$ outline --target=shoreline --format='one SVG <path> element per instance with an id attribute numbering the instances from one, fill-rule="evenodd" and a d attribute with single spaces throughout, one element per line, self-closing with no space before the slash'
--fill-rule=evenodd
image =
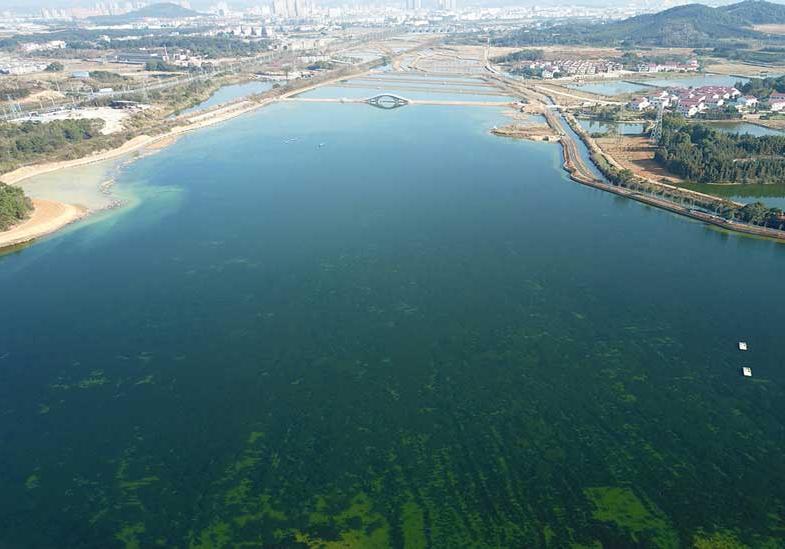
<path id="1" fill-rule="evenodd" d="M 23 244 L 55 232 L 81 219 L 91 213 L 88 209 L 73 205 L 55 201 L 40 199 L 33 199 L 34 209 L 30 217 L 10 229 L 0 233 L 0 249 Z"/>
<path id="2" fill-rule="evenodd" d="M 577 150 L 570 151 L 570 147 L 575 147 L 574 141 L 570 138 L 562 141 L 564 160 L 563 166 L 573 180 L 581 184 L 592 187 L 688 218 L 700 221 L 706 224 L 724 229 L 732 233 L 767 238 L 780 243 L 785 242 L 785 231 L 728 220 L 715 214 L 708 213 L 682 205 L 668 199 L 652 196 L 642 193 L 637 190 L 604 182 L 583 173 L 580 166 L 583 162 Z M 608 163 L 615 162 L 608 154 L 603 152 L 580 127 L 575 128 L 568 114 L 564 120 L 584 143 L 591 153 L 592 147 L 597 147 L 597 153 L 602 155 Z M 695 195 L 717 200 L 723 200 L 740 206 L 740 203 L 691 190 L 660 183 L 664 187 L 675 189 Z M 592 159 L 588 160 L 602 173 L 602 168 Z"/>
<path id="3" fill-rule="evenodd" d="M 741 235 L 763 237 L 780 243 L 785 242 L 785 231 L 733 221 L 661 198 L 644 194 L 636 190 L 614 185 L 601 181 L 593 175 L 577 150 L 576 139 L 568 134 L 554 114 L 548 107 L 549 102 L 555 104 L 552 97 L 502 78 L 497 78 L 502 84 L 530 100 L 542 103 L 547 122 L 559 135 L 563 153 L 563 167 L 570 178 L 578 183 L 589 186 L 692 219 Z M 603 169 L 593 157 L 593 153 L 599 155 L 610 165 L 618 169 L 623 168 L 612 156 L 602 150 L 569 113 L 564 113 L 564 122 L 576 135 L 577 139 L 583 142 L 590 155 L 588 162 L 603 174 Z M 681 193 L 699 200 L 723 202 L 743 207 L 742 203 L 688 189 L 646 179 L 651 185 Z M 545 100 L 535 95 L 544 96 Z"/>
<path id="4" fill-rule="evenodd" d="M 259 101 L 244 98 L 237 101 L 220 105 L 215 108 L 183 117 L 181 121 L 186 125 L 178 125 L 163 133 L 151 136 L 144 134 L 133 138 L 118 147 L 98 152 L 81 158 L 23 166 L 0 176 L 0 182 L 15 186 L 24 180 L 37 176 L 62 170 L 115 159 L 134 152 L 145 150 L 152 154 L 172 145 L 183 134 L 212 126 L 258 110 L 268 105 L 334 82 L 366 73 L 370 69 L 363 69 L 354 74 L 338 76 L 327 80 L 290 90 L 277 96 L 265 98 Z M 82 206 L 46 199 L 33 199 L 35 208 L 33 214 L 28 219 L 6 231 L 0 232 L 0 250 L 28 242 L 53 233 L 89 215 L 93 211 Z"/>

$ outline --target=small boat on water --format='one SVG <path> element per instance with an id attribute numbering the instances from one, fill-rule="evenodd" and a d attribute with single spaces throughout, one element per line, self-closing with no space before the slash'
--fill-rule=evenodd
<path id="1" fill-rule="evenodd" d="M 739 350 L 743 351 L 747 351 L 748 350 L 748 346 L 746 342 L 740 341 L 738 344 L 738 346 Z"/>
<path id="2" fill-rule="evenodd" d="M 752 371 L 750 367 L 743 367 L 742 370 L 743 376 L 746 377 L 752 377 Z"/>

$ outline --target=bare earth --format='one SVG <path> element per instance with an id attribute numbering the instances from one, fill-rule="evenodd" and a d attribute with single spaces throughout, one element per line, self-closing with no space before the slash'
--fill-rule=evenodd
<path id="1" fill-rule="evenodd" d="M 785 34 L 785 25 L 781 24 L 767 24 L 763 25 L 755 25 L 753 28 L 758 31 L 773 34 Z"/>
<path id="2" fill-rule="evenodd" d="M 0 233 L 0 248 L 23 243 L 54 232 L 86 215 L 87 211 L 80 207 L 53 201 L 37 199 L 33 199 L 34 211 L 30 218 L 7 231 Z"/>
<path id="3" fill-rule="evenodd" d="M 493 134 L 506 137 L 521 139 L 526 139 L 534 141 L 552 141 L 554 142 L 558 140 L 558 135 L 546 124 L 510 124 L 504 126 L 495 128 L 491 130 Z"/>
<path id="4" fill-rule="evenodd" d="M 724 60 L 717 60 L 716 64 L 709 61 L 705 67 L 706 72 L 710 73 L 730 75 L 737 75 L 751 77 L 759 77 L 763 72 L 773 74 L 780 74 L 785 72 L 785 64 L 766 66 L 750 64 L 746 64 L 738 62 L 732 62 Z"/>
<path id="5" fill-rule="evenodd" d="M 655 148 L 645 136 L 624 136 L 621 140 L 615 137 L 595 138 L 597 145 L 607 154 L 617 161 L 622 167 L 630 170 L 638 176 L 657 181 L 665 181 L 671 184 L 679 184 L 681 180 L 665 171 L 654 159 Z"/>

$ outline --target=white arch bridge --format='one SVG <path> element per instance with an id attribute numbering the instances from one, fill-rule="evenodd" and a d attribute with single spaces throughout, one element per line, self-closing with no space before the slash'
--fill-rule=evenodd
<path id="1" fill-rule="evenodd" d="M 364 102 L 375 107 L 385 109 L 393 109 L 407 105 L 412 102 L 408 99 L 394 94 L 386 93 L 385 94 L 381 94 L 365 99 Z"/>
<path id="2" fill-rule="evenodd" d="M 516 103 L 509 101 L 478 101 L 431 99 L 410 99 L 393 94 L 385 93 L 367 98 L 320 98 L 296 96 L 287 97 L 280 99 L 281 101 L 312 103 L 327 103 L 366 104 L 385 109 L 392 109 L 407 105 L 432 105 L 455 106 L 470 106 L 475 107 L 479 106 L 498 107 L 515 107 Z"/>

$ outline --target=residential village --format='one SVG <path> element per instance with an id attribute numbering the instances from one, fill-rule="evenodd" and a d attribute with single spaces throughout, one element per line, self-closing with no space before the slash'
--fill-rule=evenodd
<path id="1" fill-rule="evenodd" d="M 633 73 L 687 72 L 698 72 L 700 66 L 696 58 L 686 62 L 666 62 L 662 63 L 650 62 L 644 62 L 636 63 L 634 68 L 625 68 L 625 64 L 618 59 L 596 59 L 565 58 L 552 60 L 538 60 L 524 63 L 524 68 L 535 74 L 539 74 L 544 79 L 590 76 L 616 77 Z"/>
<path id="2" fill-rule="evenodd" d="M 646 96 L 637 97 L 628 103 L 629 108 L 636 111 L 645 111 L 650 109 L 669 108 L 674 112 L 686 117 L 692 117 L 705 112 L 722 112 L 727 111 L 731 108 L 740 113 L 747 113 L 761 109 L 777 112 L 785 110 L 785 93 L 774 92 L 766 98 L 760 98 L 750 95 L 743 95 L 736 87 L 726 86 L 703 86 L 692 88 L 671 88 Z"/>

